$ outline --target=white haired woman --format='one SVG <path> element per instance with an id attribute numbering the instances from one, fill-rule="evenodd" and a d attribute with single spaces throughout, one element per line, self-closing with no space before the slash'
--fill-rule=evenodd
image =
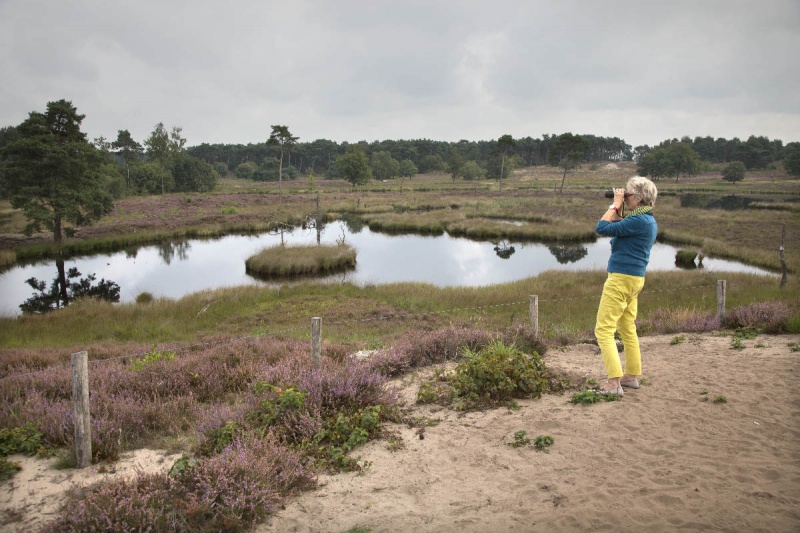
<path id="1" fill-rule="evenodd" d="M 635 176 L 628 180 L 625 188 L 614 189 L 614 200 L 596 226 L 595 230 L 599 235 L 611 237 L 611 254 L 608 264 L 608 276 L 604 285 L 597 315 L 595 333 L 602 355 L 608 378 L 607 383 L 601 387 L 601 393 L 623 396 L 623 388 L 639 388 L 639 378 L 642 374 L 640 348 L 635 324 L 638 308 L 638 296 L 644 286 L 646 269 L 649 262 L 651 249 L 656 239 L 658 228 L 653 209 L 657 196 L 657 188 L 648 178 Z M 614 335 L 617 330 L 624 345 L 625 361 L 625 373 L 622 369 Z"/>

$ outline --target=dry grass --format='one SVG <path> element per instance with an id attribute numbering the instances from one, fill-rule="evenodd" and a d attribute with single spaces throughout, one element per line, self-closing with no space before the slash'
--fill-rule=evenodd
<path id="1" fill-rule="evenodd" d="M 248 273 L 264 277 L 279 277 L 323 274 L 355 267 L 356 263 L 356 250 L 348 245 L 323 245 L 289 246 L 279 245 L 263 249 L 246 260 L 246 269 Z"/>

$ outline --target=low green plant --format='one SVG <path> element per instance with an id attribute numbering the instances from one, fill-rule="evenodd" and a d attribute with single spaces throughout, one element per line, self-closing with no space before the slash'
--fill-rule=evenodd
<path id="1" fill-rule="evenodd" d="M 596 390 L 587 390 L 578 392 L 573 395 L 569 403 L 576 404 L 591 404 L 603 401 L 618 401 L 622 398 L 618 395 L 606 394 L 600 394 L 600 392 Z"/>
<path id="2" fill-rule="evenodd" d="M 714 403 L 727 403 L 728 401 L 726 397 L 722 395 L 715 395 L 714 399 Z"/>
<path id="3" fill-rule="evenodd" d="M 32 456 L 38 453 L 45 453 L 45 449 L 43 443 L 43 435 L 33 423 L 28 423 L 23 426 L 14 428 L 0 428 L 0 480 L 10 479 L 17 472 L 22 468 L 17 462 L 7 460 L 7 456 L 15 454 L 23 454 L 28 456 Z"/>
<path id="4" fill-rule="evenodd" d="M 743 340 L 739 337 L 733 337 L 731 343 L 731 347 L 734 349 L 742 351 L 745 347 Z"/>
<path id="5" fill-rule="evenodd" d="M 28 456 L 32 456 L 42 451 L 43 445 L 43 435 L 35 425 L 30 422 L 21 427 L 9 428 L 0 428 L 0 457 L 4 457 L 15 454 L 23 454 Z"/>
<path id="6" fill-rule="evenodd" d="M 796 342 L 790 342 L 792 343 L 788 343 L 788 347 L 789 347 L 791 352 L 796 352 L 800 351 L 800 343 Z"/>
<path id="7" fill-rule="evenodd" d="M 470 408 L 485 403 L 494 403 L 523 397 L 538 398 L 547 388 L 547 374 L 543 359 L 535 351 L 531 356 L 523 353 L 513 345 L 507 345 L 500 341 L 495 341 L 476 353 L 468 349 L 464 351 L 465 362 L 459 364 L 449 379 L 457 397 L 461 402 L 461 408 Z"/>
<path id="8" fill-rule="evenodd" d="M 197 460 L 184 453 L 181 457 L 174 462 L 169 472 L 169 477 L 174 477 L 179 476 L 188 472 L 197 465 Z"/>
<path id="9" fill-rule="evenodd" d="M 681 335 L 672 338 L 670 342 L 670 345 L 678 345 L 682 343 L 686 340 L 685 336 Z"/>
<path id="10" fill-rule="evenodd" d="M 5 480 L 9 479 L 14 476 L 17 472 L 21 470 L 21 467 L 19 463 L 13 461 L 9 461 L 6 457 L 0 457 L 0 480 Z"/>
<path id="11" fill-rule="evenodd" d="M 757 338 L 759 334 L 758 329 L 753 327 L 739 327 L 734 331 L 734 336 L 739 338 L 751 340 Z"/>
<path id="12" fill-rule="evenodd" d="M 144 355 L 142 358 L 134 360 L 131 365 L 131 370 L 138 372 L 142 370 L 149 365 L 153 364 L 160 361 L 169 362 L 175 359 L 175 353 L 171 351 L 160 351 L 156 349 L 156 345 L 153 345 L 152 350 Z"/>
<path id="13" fill-rule="evenodd" d="M 531 442 L 530 438 L 527 435 L 527 431 L 523 430 L 518 430 L 520 431 L 515 432 L 513 442 L 509 443 L 509 446 L 516 448 L 523 447 L 529 445 Z"/>
<path id="14" fill-rule="evenodd" d="M 506 405 L 510 411 L 518 411 L 522 408 L 521 407 L 516 401 L 512 400 L 510 400 Z"/>
<path id="15" fill-rule="evenodd" d="M 434 383 L 423 383 L 419 388 L 417 394 L 417 403 L 424 404 L 437 403 L 440 399 L 441 389 L 441 385 Z"/>
<path id="16" fill-rule="evenodd" d="M 240 425 L 232 421 L 228 421 L 221 427 L 216 430 L 209 432 L 207 441 L 199 446 L 198 452 L 204 455 L 211 455 L 220 453 L 232 443 L 236 437 L 242 433 L 243 429 Z"/>
<path id="17" fill-rule="evenodd" d="M 313 437 L 313 441 L 316 448 L 316 454 L 323 464 L 329 468 L 348 471 L 355 470 L 357 471 L 369 466 L 368 464 L 359 465 L 360 456 L 352 457 L 346 455 L 356 447 L 365 444 L 371 435 L 376 432 L 380 424 L 381 406 L 372 406 L 363 409 L 359 409 L 353 414 L 338 413 L 336 417 L 327 418 L 323 423 L 323 429 Z"/>
<path id="18" fill-rule="evenodd" d="M 533 445 L 537 450 L 549 453 L 549 448 L 553 445 L 554 441 L 553 437 L 544 435 L 540 435 L 535 438 Z"/>

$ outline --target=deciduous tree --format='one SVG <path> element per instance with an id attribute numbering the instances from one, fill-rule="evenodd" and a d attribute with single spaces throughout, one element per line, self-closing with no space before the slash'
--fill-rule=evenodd
<path id="1" fill-rule="evenodd" d="M 800 177 L 800 143 L 795 142 L 787 144 L 787 145 L 784 151 L 785 155 L 783 162 L 784 169 L 791 175 Z"/>
<path id="2" fill-rule="evenodd" d="M 458 149 L 454 149 L 451 153 L 448 161 L 448 165 L 447 169 L 451 176 L 454 183 L 456 179 L 462 176 L 462 170 L 465 163 L 465 159 Z"/>
<path id="3" fill-rule="evenodd" d="M 383 180 L 393 178 L 399 175 L 400 169 L 400 165 L 398 161 L 394 159 L 388 151 L 379 151 L 373 153 L 370 157 L 370 167 L 375 179 Z"/>
<path id="4" fill-rule="evenodd" d="M 411 159 L 405 159 L 400 162 L 399 173 L 401 177 L 413 177 L 418 173 L 418 169 Z"/>
<path id="5" fill-rule="evenodd" d="M 348 147 L 346 153 L 336 159 L 335 164 L 338 175 L 355 186 L 367 183 L 371 177 L 371 171 L 368 159 L 364 151 L 360 146 L 354 145 Z"/>
<path id="6" fill-rule="evenodd" d="M 745 164 L 739 161 L 737 161 L 729 164 L 723 169 L 722 174 L 723 180 L 730 182 L 736 182 L 741 181 L 745 178 L 746 168 Z"/>
<path id="7" fill-rule="evenodd" d="M 171 178 L 171 171 L 174 161 L 178 154 L 184 151 L 184 146 L 187 140 L 181 137 L 182 128 L 174 126 L 170 132 L 167 131 L 163 123 L 158 123 L 149 137 L 144 143 L 147 148 L 146 154 L 150 160 L 158 162 L 162 166 L 162 171 L 160 179 L 161 183 L 161 193 L 163 194 L 167 191 L 166 180 Z"/>

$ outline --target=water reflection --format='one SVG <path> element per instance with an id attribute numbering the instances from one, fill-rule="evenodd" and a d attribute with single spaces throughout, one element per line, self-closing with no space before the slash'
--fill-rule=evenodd
<path id="1" fill-rule="evenodd" d="M 504 241 L 498 242 L 491 242 L 494 246 L 494 250 L 497 256 L 503 259 L 508 259 L 513 255 L 515 251 L 515 247 Z"/>
<path id="2" fill-rule="evenodd" d="M 589 253 L 585 246 L 581 245 L 552 245 L 547 247 L 551 253 L 561 265 L 577 262 L 584 258 Z"/>
<path id="3" fill-rule="evenodd" d="M 157 245 L 158 252 L 165 265 L 170 265 L 174 257 L 177 256 L 180 261 L 184 261 L 188 260 L 188 253 L 191 248 L 191 245 L 189 241 L 180 241 L 176 242 L 168 242 Z"/>
<path id="4" fill-rule="evenodd" d="M 67 307 L 73 300 L 83 297 L 96 298 L 118 303 L 120 296 L 120 288 L 114 281 L 102 279 L 95 284 L 96 274 L 90 274 L 82 278 L 77 268 L 71 267 L 67 272 L 63 258 L 55 261 L 56 273 L 49 288 L 47 282 L 39 280 L 35 277 L 28 278 L 25 283 L 36 292 L 19 306 L 22 312 L 28 314 L 39 314 Z"/>
<path id="5" fill-rule="evenodd" d="M 356 270 L 329 276 L 325 281 L 330 283 L 351 282 L 361 285 L 400 282 L 423 282 L 438 286 L 482 286 L 509 282 L 537 275 L 546 270 L 605 270 L 610 253 L 609 239 L 583 245 L 549 245 L 504 241 L 499 243 L 481 242 L 446 235 L 430 236 L 408 235 L 392 236 L 373 232 L 356 221 L 334 221 L 311 228 L 283 228 L 274 234 L 231 236 L 210 240 L 177 241 L 163 245 L 130 249 L 116 253 L 74 258 L 65 261 L 66 267 L 115 281 L 120 287 L 120 302 L 131 302 L 143 291 L 158 297 L 179 298 L 189 293 L 229 286 L 265 284 L 245 274 L 245 260 L 262 249 L 282 243 L 287 245 L 332 244 L 343 242 L 354 247 L 357 253 Z M 20 315 L 19 305 L 32 295 L 26 279 L 52 279 L 55 262 L 51 260 L 28 265 L 18 265 L 0 275 L 0 314 Z M 649 270 L 675 270 L 675 247 L 657 242 L 652 251 Z M 730 271 L 770 274 L 764 270 L 734 262 L 705 257 L 704 266 L 707 271 Z"/>

